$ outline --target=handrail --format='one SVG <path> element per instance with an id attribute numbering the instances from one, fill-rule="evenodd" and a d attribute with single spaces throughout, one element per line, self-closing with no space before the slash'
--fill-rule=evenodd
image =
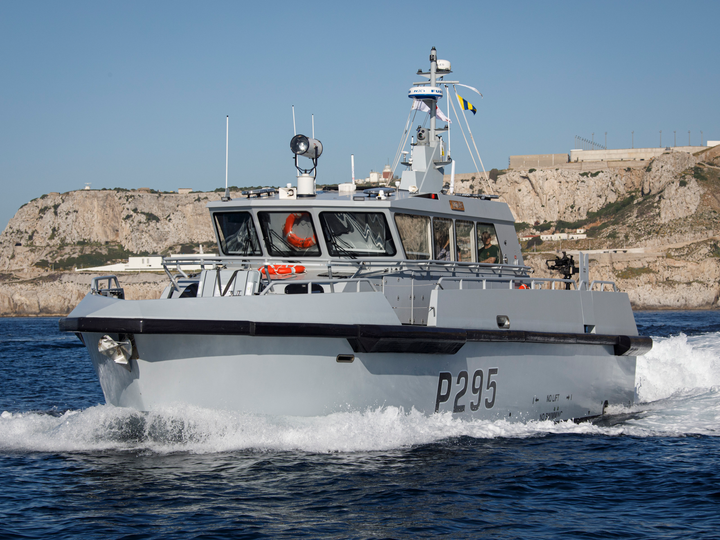
<path id="1" fill-rule="evenodd" d="M 106 290 L 114 288 L 120 288 L 119 282 L 117 276 L 113 275 L 107 275 L 101 276 L 93 277 L 91 281 L 91 292 L 98 294 L 102 290 Z M 105 280 L 107 280 L 108 287 L 106 289 L 102 289 L 98 286 L 99 282 Z M 115 282 L 115 287 L 111 287 L 111 282 Z"/>
<path id="2" fill-rule="evenodd" d="M 532 267 L 521 265 L 435 260 L 418 260 L 396 259 L 372 260 L 343 260 L 319 258 L 293 258 L 291 263 L 286 259 L 272 257 L 268 258 L 253 258 L 233 256 L 209 255 L 195 254 L 197 255 L 164 257 L 162 263 L 164 267 L 171 265 L 192 265 L 219 264 L 237 266 L 264 266 L 270 264 L 301 264 L 307 267 L 341 267 L 345 266 L 355 268 L 356 270 L 380 268 L 408 269 L 417 268 L 425 270 L 440 269 L 448 271 L 467 270 L 478 272 L 482 270 L 490 270 L 502 273 L 523 274 L 534 272 Z"/>
<path id="3" fill-rule="evenodd" d="M 459 282 L 459 289 L 463 289 L 463 283 L 483 283 L 482 288 L 487 290 L 487 283 L 507 283 L 508 290 L 518 288 L 518 283 L 529 285 L 530 289 L 538 290 L 546 283 L 550 284 L 550 290 L 558 290 L 561 286 L 565 289 L 578 290 L 598 290 L 604 292 L 608 286 L 613 293 L 619 290 L 614 282 L 603 280 L 593 280 L 589 285 L 584 281 L 579 284 L 571 279 L 530 277 L 527 273 L 532 272 L 532 268 L 526 266 L 486 263 L 467 263 L 455 261 L 417 260 L 362 260 L 298 259 L 291 262 L 295 264 L 301 264 L 308 269 L 322 270 L 327 269 L 328 279 L 296 280 L 292 283 L 309 284 L 309 292 L 313 283 L 329 285 L 331 292 L 335 292 L 335 284 L 341 282 L 345 283 L 365 281 L 370 284 L 373 290 L 378 290 L 368 278 L 358 277 L 364 272 L 432 272 L 460 272 L 462 275 L 442 276 L 437 279 L 436 288 L 445 289 L 442 283 Z M 179 267 L 192 264 L 217 268 L 230 266 L 248 269 L 256 267 L 261 268 L 273 264 L 289 264 L 288 260 L 275 258 L 253 259 L 212 255 L 190 255 L 163 258 L 163 266 L 174 288 L 179 291 L 179 285 L 169 270 L 168 266 L 175 265 L 184 277 L 188 277 Z M 274 280 L 266 273 L 263 277 L 265 288 L 261 294 L 274 294 L 274 285 L 282 280 Z M 354 270 L 350 276 L 341 279 L 333 278 L 333 272 L 345 267 Z M 493 273 L 488 275 L 477 275 L 484 270 Z"/>
<path id="4" fill-rule="evenodd" d="M 605 289 L 604 290 L 605 285 L 607 285 L 612 286 L 613 290 L 613 292 L 619 292 L 619 288 L 618 290 L 616 283 L 612 281 L 602 280 L 592 280 L 588 288 L 588 290 L 592 291 L 594 286 L 597 284 L 601 285 L 600 291 L 604 291 Z"/>
<path id="5" fill-rule="evenodd" d="M 530 277 L 524 278 L 514 278 L 510 277 L 506 278 L 484 277 L 473 278 L 455 277 L 440 277 L 436 285 L 436 289 L 446 290 L 442 282 L 459 282 L 459 290 L 463 289 L 462 284 L 465 282 L 483 283 L 483 289 L 486 289 L 486 282 L 508 282 L 508 289 L 515 289 L 517 282 L 525 283 L 529 283 L 531 289 L 536 290 L 541 289 L 537 285 L 544 283 L 551 283 L 551 290 L 557 290 L 556 285 L 564 285 L 571 284 L 574 290 L 580 290 L 583 288 L 578 286 L 578 283 L 571 279 Z M 590 283 L 589 291 L 596 284 L 602 284 L 601 292 L 605 285 L 612 286 L 614 292 L 619 292 L 615 282 L 596 280 Z"/>
<path id="6" fill-rule="evenodd" d="M 360 292 L 360 282 L 366 282 L 371 287 L 373 292 L 378 292 L 378 290 L 369 278 L 350 278 L 348 279 L 336 280 L 332 279 L 316 280 L 293 280 L 290 282 L 294 285 L 299 284 L 299 285 L 306 284 L 308 285 L 308 294 L 312 293 L 312 285 L 316 284 L 321 285 L 330 285 L 330 293 L 335 293 L 335 285 L 339 283 L 345 284 L 350 283 L 356 283 L 355 292 Z M 281 285 L 287 282 L 281 280 L 271 280 L 270 283 L 259 295 L 266 295 L 271 293 L 276 294 L 274 290 L 276 283 Z"/>
<path id="7" fill-rule="evenodd" d="M 105 275 L 101 276 L 93 277 L 91 281 L 91 294 L 107 296 L 108 297 L 112 296 L 117 298 L 124 299 L 124 289 L 120 287 L 118 278 L 114 275 Z M 107 279 L 107 288 L 100 288 L 100 282 Z M 113 281 L 115 286 L 112 286 Z"/>

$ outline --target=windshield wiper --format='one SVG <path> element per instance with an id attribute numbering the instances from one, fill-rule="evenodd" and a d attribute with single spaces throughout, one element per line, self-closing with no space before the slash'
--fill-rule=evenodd
<path id="1" fill-rule="evenodd" d="M 336 237 L 331 235 L 331 242 L 334 248 L 339 255 L 343 255 L 348 257 L 351 259 L 357 259 L 357 256 L 353 253 L 347 250 L 339 245 Z"/>

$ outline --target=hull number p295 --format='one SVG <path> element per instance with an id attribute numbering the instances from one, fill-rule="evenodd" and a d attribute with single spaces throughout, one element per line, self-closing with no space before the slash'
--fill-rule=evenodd
<path id="1" fill-rule="evenodd" d="M 470 378 L 469 372 L 464 370 L 459 372 L 456 378 L 449 372 L 440 372 L 439 375 L 435 407 L 435 413 L 439 412 L 441 404 L 449 401 L 453 393 L 453 385 L 455 391 L 453 405 L 453 413 L 461 413 L 466 411 L 466 402 L 467 398 L 463 399 L 470 389 L 469 407 L 472 412 L 477 411 L 484 404 L 485 409 L 492 409 L 495 405 L 497 390 L 497 383 L 494 379 L 498 373 L 498 368 L 488 368 L 486 378 L 483 370 L 476 370 Z M 483 404 L 483 390 L 485 390 L 485 398 Z"/>

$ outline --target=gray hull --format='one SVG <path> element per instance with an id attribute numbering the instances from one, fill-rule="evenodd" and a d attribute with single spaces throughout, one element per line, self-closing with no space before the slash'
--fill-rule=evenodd
<path id="1" fill-rule="evenodd" d="M 433 314 L 427 326 L 400 325 L 396 313 L 381 292 L 125 301 L 89 293 L 60 326 L 81 334 L 94 363 L 107 403 L 147 411 L 178 404 L 259 414 L 312 416 L 393 406 L 429 414 L 448 411 L 463 418 L 514 421 L 580 419 L 601 415 L 606 405 L 630 405 L 634 398 L 636 354 L 642 354 L 632 316 L 626 294 L 531 290 L 434 290 L 429 298 Z M 98 343 L 106 334 L 116 341 L 131 340 L 133 353 L 127 364 L 119 364 L 98 350 Z M 501 313 L 511 318 L 512 329 L 499 330 L 494 318 Z M 585 333 L 591 325 L 600 333 Z"/>
<path id="2" fill-rule="evenodd" d="M 455 355 L 440 355 L 401 353 L 355 353 L 345 339 L 320 338 L 186 335 L 135 335 L 135 342 L 141 358 L 131 360 L 128 366 L 118 365 L 92 347 L 103 335 L 96 333 L 83 334 L 107 402 L 111 404 L 146 411 L 179 404 L 260 414 L 312 416 L 393 406 L 428 414 L 447 411 L 464 418 L 513 421 L 579 419 L 601 415 L 606 405 L 630 405 L 634 398 L 635 356 L 614 356 L 612 347 L 595 345 L 504 343 L 468 343 Z M 352 362 L 338 362 L 339 355 L 353 358 Z"/>

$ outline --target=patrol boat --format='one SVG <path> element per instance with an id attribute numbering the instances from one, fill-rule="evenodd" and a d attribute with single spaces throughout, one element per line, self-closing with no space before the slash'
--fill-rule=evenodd
<path id="1" fill-rule="evenodd" d="M 578 278 L 537 278 L 525 264 L 509 207 L 491 195 L 457 195 L 443 186 L 443 168 L 451 163 L 436 118 L 436 104 L 451 66 L 432 50 L 426 79 L 414 85 L 408 96 L 428 107 L 430 127 L 419 129 L 399 185 L 360 191 L 341 183 L 337 191 L 317 191 L 315 179 L 322 143 L 299 134 L 290 143 L 300 175 L 296 187 L 250 191 L 208 204 L 220 255 L 164 258 L 169 283 L 159 300 L 126 300 L 116 275 L 94 277 L 90 291 L 59 327 L 77 333 L 87 347 L 108 404 L 148 411 L 179 404 L 260 414 L 311 416 L 389 407 L 428 414 L 447 413 L 463 418 L 513 421 L 587 419 L 602 415 L 608 406 L 633 404 L 637 356 L 649 351 L 653 341 L 638 334 L 629 300 L 612 282 L 589 280 L 587 257 L 581 254 Z M 313 167 L 302 169 L 297 158 L 310 159 Z"/>

